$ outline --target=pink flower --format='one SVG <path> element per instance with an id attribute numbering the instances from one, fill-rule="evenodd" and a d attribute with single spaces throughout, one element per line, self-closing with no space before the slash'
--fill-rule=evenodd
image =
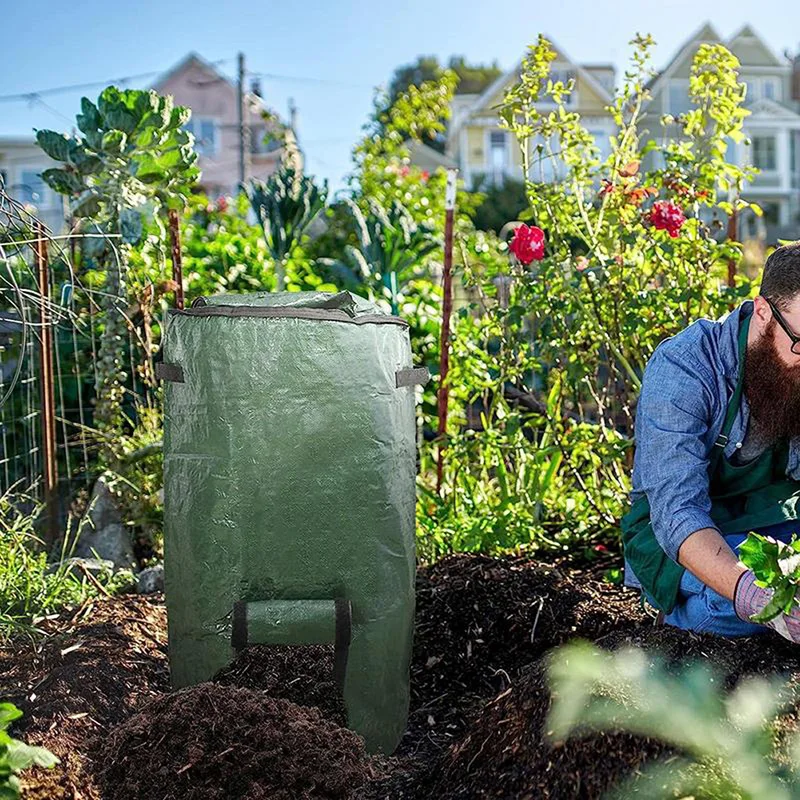
<path id="1" fill-rule="evenodd" d="M 581 272 L 585 270 L 589 267 L 589 260 L 584 256 L 579 256 L 576 261 L 576 269 Z"/>
<path id="2" fill-rule="evenodd" d="M 221 212 L 225 212 L 228 207 L 228 201 L 224 196 L 220 196 L 217 200 L 217 210 Z"/>
<path id="3" fill-rule="evenodd" d="M 522 224 L 515 229 L 514 236 L 509 245 L 509 249 L 523 265 L 529 265 L 532 261 L 544 259 L 544 233 L 539 227 Z"/>
<path id="4" fill-rule="evenodd" d="M 686 219 L 680 207 L 671 201 L 656 201 L 649 213 L 649 220 L 656 229 L 662 230 L 666 230 L 672 238 L 677 238 L 680 230 Z"/>
<path id="5" fill-rule="evenodd" d="M 410 171 L 408 166 L 403 166 L 398 170 L 398 174 L 402 177 L 406 177 Z"/>

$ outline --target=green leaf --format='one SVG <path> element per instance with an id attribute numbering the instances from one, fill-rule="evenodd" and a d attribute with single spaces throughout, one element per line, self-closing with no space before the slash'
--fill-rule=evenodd
<path id="1" fill-rule="evenodd" d="M 771 586 L 782 574 L 778 560 L 779 550 L 777 542 L 767 540 L 767 538 L 758 534 L 750 533 L 739 549 L 739 558 L 745 566 L 752 570 L 757 580 L 763 583 L 767 586 Z"/>
<path id="2" fill-rule="evenodd" d="M 143 232 L 143 217 L 141 213 L 131 209 L 123 209 L 120 215 L 120 232 L 124 243 L 131 244 L 136 244 L 141 240 Z"/>
<path id="3" fill-rule="evenodd" d="M 87 189 L 80 195 L 72 206 L 71 210 L 73 215 L 77 217 L 91 217 L 95 215 L 100 211 L 101 205 L 101 198 L 93 189 Z"/>
<path id="4" fill-rule="evenodd" d="M 62 134 L 49 130 L 39 130 L 36 134 L 36 140 L 41 149 L 51 158 L 57 161 L 68 162 L 69 154 L 70 139 Z"/>
<path id="5" fill-rule="evenodd" d="M 113 154 L 119 154 L 124 148 L 127 141 L 127 136 L 122 130 L 111 130 L 102 136 L 102 149 Z"/>
<path id="6" fill-rule="evenodd" d="M 84 96 L 81 100 L 81 107 L 82 113 L 77 116 L 77 124 L 80 131 L 87 135 L 98 130 L 101 121 L 100 114 L 96 106 Z"/>
<path id="7" fill-rule="evenodd" d="M 42 179 L 52 188 L 60 194 L 71 195 L 77 194 L 85 188 L 83 184 L 77 176 L 72 172 L 62 169 L 52 168 L 44 171 L 41 175 Z"/>
<path id="8" fill-rule="evenodd" d="M 104 116 L 105 127 L 129 134 L 136 128 L 137 120 L 135 116 L 129 112 L 121 109 L 112 111 Z"/>
<path id="9" fill-rule="evenodd" d="M 0 730 L 6 730 L 11 723 L 23 716 L 23 712 L 12 703 L 4 702 L 0 704 Z"/>

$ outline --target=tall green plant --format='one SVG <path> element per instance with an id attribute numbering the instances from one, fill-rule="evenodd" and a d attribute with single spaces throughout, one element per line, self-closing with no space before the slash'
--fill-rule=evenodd
<path id="1" fill-rule="evenodd" d="M 171 97 L 160 96 L 155 91 L 123 90 L 110 86 L 101 93 L 96 104 L 83 97 L 81 101 L 81 113 L 77 115 L 78 136 L 68 136 L 49 130 L 37 131 L 37 142 L 46 154 L 64 166 L 43 171 L 42 177 L 54 190 L 69 197 L 71 215 L 84 221 L 85 226 L 99 231 L 109 238 L 97 241 L 84 252 L 106 273 L 100 301 L 104 325 L 101 340 L 97 375 L 95 425 L 103 431 L 120 430 L 123 421 L 121 408 L 127 374 L 124 368 L 124 340 L 128 329 L 123 310 L 127 304 L 125 283 L 130 247 L 141 240 L 146 215 L 167 208 L 181 208 L 198 176 L 192 135 L 183 129 L 190 116 L 189 109 L 174 105 Z"/>
<path id="2" fill-rule="evenodd" d="M 557 54 L 542 36 L 523 61 L 520 77 L 507 91 L 498 108 L 501 124 L 514 134 L 519 144 L 529 206 L 525 217 L 544 231 L 544 258 L 524 264 L 514 256 L 506 266 L 490 263 L 474 248 L 461 251 L 477 288 L 487 288 L 492 305 L 473 308 L 480 318 L 476 326 L 464 321 L 463 336 L 473 336 L 473 327 L 492 333 L 492 353 L 483 353 L 458 332 L 455 348 L 467 354 L 470 374 L 487 376 L 484 383 L 467 382 L 463 393 L 513 395 L 534 411 L 533 427 L 544 425 L 564 457 L 554 479 L 565 496 L 582 493 L 588 516 L 573 516 L 572 528 L 588 532 L 614 529 L 628 497 L 635 409 L 645 364 L 657 345 L 700 317 L 717 318 L 751 294 L 753 286 L 740 274 L 732 287 L 727 285 L 728 264 L 741 258 L 740 245 L 723 239 L 721 216 L 748 206 L 738 195 L 753 172 L 726 161 L 728 143 L 742 138 L 744 85 L 737 80 L 738 61 L 723 46 L 701 46 L 692 65 L 689 90 L 693 108 L 685 115 L 664 122 L 680 130 L 678 139 L 649 140 L 642 124 L 648 101 L 650 37 L 636 37 L 631 69 L 609 110 L 618 126 L 606 158 L 568 99 L 575 86 L 552 79 L 550 68 Z M 558 416 L 548 415 L 545 398 L 554 386 L 559 391 Z M 489 424 L 503 429 L 503 418 Z"/>
<path id="3" fill-rule="evenodd" d="M 256 216 L 262 227 L 268 250 L 274 259 L 278 292 L 284 290 L 287 264 L 294 250 L 301 245 L 310 225 L 325 206 L 327 195 L 327 181 L 320 189 L 313 179 L 298 172 L 294 167 L 282 165 L 280 169 L 269 177 L 266 182 L 254 179 L 244 187 Z"/>
<path id="4" fill-rule="evenodd" d="M 343 260 L 319 259 L 322 263 L 336 274 L 346 287 L 356 290 L 363 286 L 371 296 L 379 296 L 389 303 L 393 314 L 398 314 L 403 287 L 419 273 L 429 255 L 441 246 L 428 225 L 417 224 L 406 208 L 396 199 L 388 209 L 383 207 L 373 198 L 367 198 L 369 213 L 364 215 L 356 202 L 349 199 L 345 201 L 351 212 L 358 239 L 358 248 L 347 244 Z"/>

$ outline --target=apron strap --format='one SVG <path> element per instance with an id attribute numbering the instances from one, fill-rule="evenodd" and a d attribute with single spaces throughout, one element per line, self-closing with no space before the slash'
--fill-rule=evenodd
<path id="1" fill-rule="evenodd" d="M 738 339 L 739 368 L 735 390 L 728 404 L 722 430 L 713 446 L 710 461 L 710 474 L 713 474 L 726 446 L 727 446 L 732 428 L 739 410 L 743 388 L 744 370 L 747 339 L 752 315 L 749 315 L 743 322 L 740 328 Z"/>

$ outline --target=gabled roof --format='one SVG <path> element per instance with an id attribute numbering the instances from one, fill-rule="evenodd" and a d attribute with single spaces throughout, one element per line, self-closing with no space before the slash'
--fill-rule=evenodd
<path id="1" fill-rule="evenodd" d="M 160 90 L 170 79 L 193 66 L 198 66 L 214 78 L 225 83 L 234 91 L 238 90 L 237 83 L 218 70 L 214 63 L 208 61 L 194 51 L 190 51 L 183 59 L 157 78 L 150 88 Z M 261 106 L 264 110 L 268 110 L 262 98 L 250 92 L 246 92 L 247 101 L 252 106 Z"/>
<path id="2" fill-rule="evenodd" d="M 710 22 L 706 22 L 691 36 L 684 43 L 675 54 L 665 68 L 655 75 L 648 84 L 647 87 L 653 95 L 660 88 L 662 83 L 669 78 L 682 63 L 687 56 L 692 56 L 698 45 L 702 43 L 718 43 L 726 45 L 728 48 L 738 40 L 749 38 L 753 39 L 761 46 L 774 62 L 775 67 L 788 68 L 788 60 L 779 58 L 749 24 L 745 25 L 727 40 L 723 39 Z"/>
<path id="3" fill-rule="evenodd" d="M 485 107 L 489 100 L 504 86 L 518 78 L 525 57 L 519 59 L 512 68 L 497 78 L 481 93 L 477 97 L 470 107 L 461 113 L 461 121 L 448 134 L 448 138 L 454 136 L 463 123 L 479 110 Z M 545 36 L 550 45 L 560 56 L 559 61 L 568 63 L 576 72 L 577 77 L 586 82 L 598 95 L 601 99 L 609 103 L 613 102 L 612 94 L 586 69 L 568 56 L 566 52 L 551 37 Z"/>
<path id="4" fill-rule="evenodd" d="M 721 38 L 716 30 L 710 22 L 706 22 L 693 34 L 688 38 L 675 54 L 664 69 L 657 73 L 648 83 L 646 87 L 653 95 L 660 86 L 677 68 L 687 56 L 691 54 L 697 44 L 703 43 L 722 42 Z"/>
<path id="5" fill-rule="evenodd" d="M 727 42 L 729 49 L 732 44 L 741 39 L 752 39 L 762 48 L 776 67 L 788 68 L 789 63 L 787 58 L 782 58 L 775 54 L 773 50 L 753 28 L 750 24 L 745 24 L 738 32 L 731 36 Z"/>

